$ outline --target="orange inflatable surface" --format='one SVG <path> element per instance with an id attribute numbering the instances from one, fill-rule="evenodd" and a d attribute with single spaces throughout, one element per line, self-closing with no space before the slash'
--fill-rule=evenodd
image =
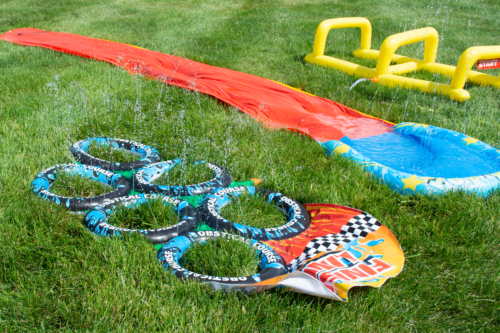
<path id="1" fill-rule="evenodd" d="M 84 57 L 107 62 L 123 68 L 133 74 L 141 74 L 168 84 L 200 92 L 214 97 L 236 107 L 245 113 L 273 128 L 285 128 L 306 134 L 318 141 L 339 140 L 346 135 L 352 139 L 374 136 L 392 131 L 392 124 L 379 119 L 370 117 L 333 101 L 305 93 L 279 83 L 256 76 L 231 70 L 204 64 L 186 59 L 125 44 L 67 33 L 45 31 L 31 28 L 23 28 L 10 31 L 0 35 L 0 40 L 27 46 L 36 46 Z"/>

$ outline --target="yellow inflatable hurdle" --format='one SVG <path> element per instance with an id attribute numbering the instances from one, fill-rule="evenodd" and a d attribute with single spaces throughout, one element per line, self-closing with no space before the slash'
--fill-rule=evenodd
<path id="1" fill-rule="evenodd" d="M 358 77 L 368 78 L 377 83 L 393 87 L 397 86 L 446 95 L 455 100 L 464 101 L 470 98 L 470 94 L 463 88 L 467 80 L 480 85 L 490 85 L 500 88 L 500 78 L 472 70 L 472 66 L 479 60 L 500 58 L 500 45 L 492 46 L 477 46 L 468 48 L 461 56 L 456 67 L 435 62 L 437 54 L 439 38 L 438 32 L 433 27 L 428 27 L 409 31 L 392 35 L 386 38 L 382 44 L 380 51 L 371 49 L 372 25 L 366 18 L 358 17 L 329 19 L 321 22 L 316 31 L 313 52 L 305 57 L 305 61 L 328 67 L 332 67 Z M 377 60 L 376 68 L 370 68 L 329 56 L 324 55 L 326 41 L 329 30 L 338 28 L 361 28 L 361 39 L 360 48 L 353 52 L 354 57 Z M 404 74 L 420 70 L 424 70 L 434 73 L 442 74 L 452 78 L 449 85 L 400 76 L 397 74 Z M 424 41 L 424 59 L 420 60 L 396 54 L 398 47 Z"/>

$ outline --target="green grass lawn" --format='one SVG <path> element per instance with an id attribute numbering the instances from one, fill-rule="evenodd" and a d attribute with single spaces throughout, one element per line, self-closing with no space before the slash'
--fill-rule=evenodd
<path id="1" fill-rule="evenodd" d="M 491 332 L 500 331 L 500 192 L 484 198 L 457 192 L 440 197 L 423 196 L 403 197 L 372 179 L 354 163 L 336 156 L 328 157 L 316 142 L 291 132 L 268 129 L 251 118 L 205 95 L 172 87 L 128 73 L 110 65 L 48 50 L 0 42 L 0 267 L 0 331 L 66 331 L 291 332 L 452 331 Z M 74 163 L 68 147 L 81 138 L 104 136 L 135 140 L 159 149 L 163 159 L 206 160 L 228 168 L 236 181 L 263 178 L 263 187 L 280 192 L 303 203 L 334 203 L 363 210 L 375 216 L 395 234 L 407 258 L 402 273 L 378 289 L 358 288 L 351 291 L 348 304 L 277 290 L 250 296 L 217 294 L 196 283 L 181 283 L 165 272 L 157 260 L 153 246 L 138 236 L 123 240 L 95 237 L 82 226 L 82 217 L 38 199 L 29 187 L 38 172 L 59 163 Z M 324 19 L 347 16 L 365 16 L 373 23 L 373 48 L 378 49 L 387 35 L 432 25 L 441 35 L 437 61 L 455 65 L 462 52 L 469 46 L 499 44 L 498 2 L 490 0 L 284 1 L 260 0 L 246 1 L 74 0 L 1 1 L 0 5 L 0 32 L 26 27 L 68 32 L 126 43 L 276 80 L 392 122 L 410 121 L 436 125 L 463 133 L 500 147 L 500 89 L 467 85 L 472 99 L 462 104 L 444 97 L 364 82 L 349 90 L 356 78 L 335 70 L 305 63 L 303 57 L 312 51 L 316 26 Z M 200 273 L 249 274 L 255 271 L 255 255 L 239 244 L 215 242 L 194 247 L 185 262 Z M 325 53 L 374 67 L 374 63 L 355 59 L 350 52 L 359 46 L 359 30 L 347 29 L 330 32 Z M 233 219 L 254 223 L 280 223 L 280 214 L 250 200 L 243 200 L 224 212 Z M 148 226 L 167 225 L 172 221 L 160 205 L 149 211 L 123 212 L 123 224 Z M 74 193 L 91 193 L 108 190 L 66 178 L 75 187 Z M 423 58 L 423 44 L 403 47 L 398 53 Z M 199 181 L 194 171 L 184 177 L 178 172 L 172 179 L 187 183 Z M 411 77 L 449 81 L 428 73 L 411 73 Z"/>

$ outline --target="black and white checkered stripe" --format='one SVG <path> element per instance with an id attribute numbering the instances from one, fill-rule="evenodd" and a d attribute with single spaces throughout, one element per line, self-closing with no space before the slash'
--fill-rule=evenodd
<path id="1" fill-rule="evenodd" d="M 304 262 L 321 252 L 335 251 L 339 245 L 345 245 L 351 242 L 357 238 L 365 238 L 368 234 L 376 231 L 381 225 L 379 221 L 369 214 L 364 212 L 350 219 L 347 224 L 342 227 L 339 234 L 330 234 L 320 237 L 314 239 L 307 244 L 302 254 L 297 258 L 292 260 L 289 265 L 290 271 L 295 271 L 297 268 L 302 266 Z"/>
<path id="2" fill-rule="evenodd" d="M 375 218 L 369 214 L 364 212 L 350 219 L 348 223 L 341 228 L 341 235 L 349 237 L 353 237 L 356 238 L 360 237 L 365 238 L 368 234 L 377 230 L 382 224 Z"/>

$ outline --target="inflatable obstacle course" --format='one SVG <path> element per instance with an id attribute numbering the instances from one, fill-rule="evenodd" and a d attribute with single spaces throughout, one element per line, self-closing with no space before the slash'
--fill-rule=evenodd
<path id="1" fill-rule="evenodd" d="M 431 27 L 418 29 L 392 35 L 386 38 L 382 44 L 380 50 L 371 50 L 372 25 L 366 18 L 356 17 L 330 19 L 321 22 L 317 29 L 314 44 L 313 53 L 306 55 L 305 60 L 319 65 L 338 69 L 355 76 L 370 79 L 374 82 L 392 87 L 402 87 L 420 90 L 424 92 L 442 94 L 459 101 L 464 101 L 470 98 L 470 94 L 463 88 L 467 80 L 480 85 L 489 85 L 500 88 L 500 77 L 495 77 L 491 75 L 471 70 L 473 65 L 480 60 L 497 60 L 500 56 L 500 45 L 490 46 L 479 46 L 471 47 L 463 52 L 456 66 L 436 63 L 439 39 L 438 31 Z M 353 51 L 354 57 L 377 60 L 376 68 L 370 68 L 329 56 L 324 55 L 326 41 L 329 30 L 339 28 L 361 28 L 361 39 L 360 48 Z M 401 75 L 419 70 L 423 70 L 451 77 L 451 81 L 449 85 L 401 76 Z M 394 53 L 400 46 L 421 42 L 425 42 L 424 57 L 423 61 Z"/>
<path id="2" fill-rule="evenodd" d="M 161 161 L 149 164 L 139 163 L 126 169 L 134 173 L 134 178 L 129 179 L 99 167 L 115 168 L 116 163 L 89 157 L 81 162 L 90 162 L 94 165 L 62 165 L 49 168 L 36 177 L 32 185 L 34 192 L 44 199 L 74 210 L 88 210 L 83 222 L 87 229 L 97 235 L 107 237 L 140 234 L 154 244 L 158 252 L 157 256 L 164 268 L 181 280 L 193 280 L 208 284 L 216 291 L 254 293 L 280 286 L 303 293 L 347 302 L 347 291 L 354 286 L 366 286 L 379 287 L 389 278 L 397 275 L 403 269 L 404 255 L 395 238 L 382 224 L 369 214 L 346 207 L 324 204 L 316 204 L 305 207 L 298 202 L 282 194 L 254 187 L 259 181 L 233 182 L 229 172 L 214 164 L 206 163 L 214 173 L 214 179 L 197 185 L 161 187 L 145 186 L 175 166 L 180 160 Z M 212 276 L 190 271 L 181 266 L 180 259 L 192 244 L 218 238 L 238 240 L 256 250 L 260 260 L 260 271 L 250 276 L 228 277 Z M 220 215 L 220 209 L 231 203 L 231 199 L 246 193 L 258 195 L 288 216 L 283 225 L 270 228 L 258 228 L 231 222 Z M 151 200 L 157 200 L 172 210 L 178 218 L 176 225 L 155 229 L 133 229 L 118 227 L 111 224 L 109 218 L 114 215 L 117 209 L 131 209 L 151 204 Z M 116 190 L 107 195 L 90 198 L 61 198 L 48 192 L 50 186 L 56 179 L 59 170 L 117 186 Z M 101 138 L 81 140 L 70 149 L 78 160 L 82 156 L 79 150 L 74 150 L 84 142 L 99 140 L 105 143 L 134 142 L 131 146 L 122 145 L 117 148 L 127 150 L 133 147 L 147 147 L 151 151 L 158 152 L 153 148 L 136 142 L 120 139 Z M 143 193 L 129 195 L 134 181 L 141 183 L 134 189 Z M 182 198 L 193 198 L 194 206 Z M 157 152 L 157 159 L 162 159 Z"/>
<path id="3" fill-rule="evenodd" d="M 184 196 L 202 195 L 210 192 L 215 189 L 228 187 L 232 183 L 232 178 L 228 171 L 212 163 L 207 163 L 206 166 L 212 170 L 214 175 L 214 178 L 205 182 L 193 185 L 181 186 L 155 185 L 151 183 L 178 164 L 181 162 L 178 158 L 177 160 L 167 161 L 150 164 L 139 169 L 134 175 L 133 185 L 135 190 L 144 193 L 157 193 L 175 197 Z M 204 161 L 196 161 L 195 165 L 205 163 Z"/>
<path id="4" fill-rule="evenodd" d="M 158 258 L 164 267 L 166 269 L 180 279 L 189 279 L 210 284 L 214 290 L 227 292 L 234 291 L 242 291 L 246 293 L 260 292 L 266 289 L 267 285 L 260 287 L 260 284 L 283 275 L 287 272 L 286 264 L 281 256 L 280 256 L 270 247 L 254 239 L 237 236 L 228 233 L 216 231 L 198 231 L 183 234 L 171 240 L 158 250 Z M 257 250 L 261 271 L 250 276 L 236 277 L 224 277 L 210 276 L 192 272 L 180 266 L 179 260 L 186 251 L 195 243 L 205 242 L 209 239 L 215 239 L 220 237 L 238 240 Z"/>
<path id="5" fill-rule="evenodd" d="M 103 169 L 113 171 L 128 171 L 133 170 L 145 165 L 160 161 L 160 155 L 157 150 L 149 146 L 138 143 L 133 141 L 109 138 L 88 138 L 90 139 L 81 140 L 75 143 L 70 147 L 70 151 L 76 160 L 77 162 L 88 165 L 98 166 Z M 129 151 L 140 156 L 139 160 L 127 163 L 110 162 L 93 156 L 88 152 L 89 148 L 93 142 L 100 146 L 110 146 L 114 149 L 120 149 Z"/>
<path id="6" fill-rule="evenodd" d="M 202 219 L 207 225 L 217 230 L 222 230 L 234 233 L 247 238 L 255 239 L 260 241 L 283 238 L 289 238 L 298 235 L 308 228 L 310 224 L 310 220 L 309 215 L 303 206 L 298 202 L 279 193 L 266 190 L 254 187 L 242 186 L 217 190 L 204 198 L 201 209 Z M 251 196 L 260 195 L 270 204 L 276 205 L 284 212 L 287 217 L 286 224 L 272 228 L 258 228 L 246 226 L 233 222 L 220 215 L 220 210 L 231 202 L 231 198 L 239 196 L 248 192 Z"/>
<path id="7" fill-rule="evenodd" d="M 214 238 L 225 237 L 250 243 L 248 238 L 222 232 L 209 228 L 198 228 L 195 233 L 189 233 L 192 239 L 186 240 L 186 235 L 174 239 L 165 245 L 156 245 L 159 260 L 167 270 L 173 271 L 178 278 L 195 280 L 210 284 L 212 288 L 226 292 L 236 291 L 259 292 L 280 286 L 302 293 L 342 301 L 348 301 L 348 291 L 353 287 L 380 287 L 390 278 L 398 274 L 404 266 L 404 255 L 394 235 L 370 214 L 354 209 L 342 206 L 329 204 L 304 204 L 312 222 L 307 229 L 293 237 L 282 237 L 257 243 L 257 248 L 266 252 L 270 260 L 276 260 L 275 268 L 281 269 L 283 265 L 286 269 L 283 274 L 257 282 L 253 279 L 245 279 L 245 277 L 215 277 L 189 271 L 179 266 L 179 260 L 185 252 L 198 237 L 203 241 Z"/>
<path id="8" fill-rule="evenodd" d="M 43 199 L 49 201 L 73 211 L 84 211 L 93 208 L 107 199 L 111 199 L 121 197 L 129 193 L 131 189 L 129 182 L 122 176 L 95 166 L 72 164 L 60 164 L 44 170 L 38 174 L 32 183 L 31 187 L 35 193 Z M 113 191 L 99 196 L 86 198 L 80 198 L 76 197 L 72 198 L 58 195 L 51 192 L 50 188 L 61 172 L 66 172 L 70 174 L 77 175 L 100 182 L 105 185 L 114 187 Z"/>
<path id="9" fill-rule="evenodd" d="M 84 221 L 84 225 L 95 234 L 103 236 L 120 236 L 124 234 L 140 233 L 154 244 L 165 242 L 182 233 L 193 229 L 197 221 L 197 213 L 195 208 L 187 202 L 181 199 L 151 194 L 142 194 L 138 195 L 133 195 L 111 199 L 106 199 L 87 213 Z M 160 200 L 162 204 L 170 207 L 179 218 L 178 223 L 172 226 L 155 229 L 132 229 L 116 227 L 108 223 L 108 217 L 112 215 L 117 208 L 134 208 L 140 205 L 148 204 L 148 200 Z"/>
<path id="10" fill-rule="evenodd" d="M 351 287 L 380 287 L 391 277 L 400 272 L 404 265 L 405 258 L 398 242 L 390 230 L 369 214 L 352 208 L 330 204 L 304 204 L 311 217 L 311 225 L 302 233 L 289 239 L 263 241 L 272 248 L 277 254 L 281 255 L 288 265 L 289 274 L 273 279 L 273 283 L 300 290 L 306 293 L 319 296 L 338 300 L 347 301 L 348 292 Z"/>

